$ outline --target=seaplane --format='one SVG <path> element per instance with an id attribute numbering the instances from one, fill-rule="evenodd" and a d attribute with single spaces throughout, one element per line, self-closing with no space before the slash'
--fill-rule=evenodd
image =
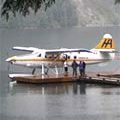
<path id="1" fill-rule="evenodd" d="M 15 56 L 10 57 L 6 59 L 6 61 L 14 65 L 18 65 L 26 67 L 32 68 L 32 74 L 34 75 L 36 69 L 39 68 L 41 69 L 41 74 L 43 75 L 48 73 L 49 68 L 55 68 L 55 74 L 58 74 L 58 68 L 64 66 L 64 62 L 66 61 L 68 65 L 68 66 L 72 66 L 71 65 L 74 59 L 75 60 L 79 63 L 80 60 L 84 61 L 87 65 L 91 64 L 95 64 L 107 62 L 113 60 L 115 57 L 116 50 L 115 49 L 115 42 L 113 39 L 111 34 L 105 34 L 103 37 L 95 47 L 89 50 L 89 49 L 78 48 L 72 49 L 67 48 L 53 49 L 42 49 L 31 47 L 22 47 L 16 46 L 12 48 L 13 50 L 26 51 L 30 52 L 31 53 L 27 54 Z"/>

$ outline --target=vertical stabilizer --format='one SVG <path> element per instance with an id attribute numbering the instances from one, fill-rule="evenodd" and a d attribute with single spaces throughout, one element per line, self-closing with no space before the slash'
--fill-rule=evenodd
<path id="1" fill-rule="evenodd" d="M 102 39 L 97 45 L 95 48 L 96 49 L 115 49 L 115 44 L 114 40 L 113 40 L 111 35 L 109 34 L 105 34 Z"/>

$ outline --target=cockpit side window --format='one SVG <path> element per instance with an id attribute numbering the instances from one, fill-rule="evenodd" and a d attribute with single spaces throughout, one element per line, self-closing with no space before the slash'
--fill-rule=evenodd
<path id="1" fill-rule="evenodd" d="M 41 57 L 41 54 L 39 54 L 38 57 Z"/>

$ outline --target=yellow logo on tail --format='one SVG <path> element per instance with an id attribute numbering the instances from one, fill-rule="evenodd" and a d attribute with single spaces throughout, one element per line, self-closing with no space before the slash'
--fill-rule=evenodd
<path id="1" fill-rule="evenodd" d="M 95 48 L 98 49 L 115 49 L 115 44 L 114 40 L 113 40 L 111 35 L 109 34 L 105 34 L 103 37 L 103 38 L 98 44 Z"/>

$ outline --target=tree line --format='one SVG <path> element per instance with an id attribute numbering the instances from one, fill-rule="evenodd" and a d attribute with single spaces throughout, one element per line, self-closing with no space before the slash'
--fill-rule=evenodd
<path id="1" fill-rule="evenodd" d="M 7 20 L 8 20 L 10 15 L 13 15 L 15 17 L 17 13 L 22 14 L 24 16 L 29 15 L 31 10 L 33 10 L 35 14 L 39 11 L 37 10 L 44 9 L 46 12 L 47 8 L 51 7 L 51 5 L 55 4 L 56 0 L 2 0 L 1 16 L 5 18 Z M 116 4 L 120 3 L 120 0 L 115 0 L 114 4 Z"/>

